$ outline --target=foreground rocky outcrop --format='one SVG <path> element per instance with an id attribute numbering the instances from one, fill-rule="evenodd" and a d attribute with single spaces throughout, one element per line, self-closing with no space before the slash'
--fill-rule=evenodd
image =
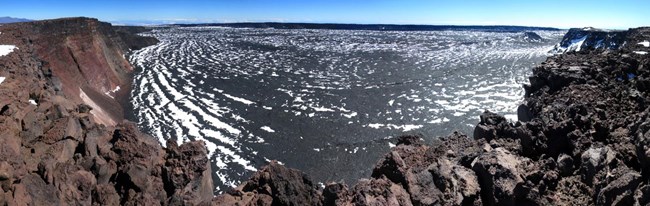
<path id="1" fill-rule="evenodd" d="M 0 44 L 17 46 L 11 53 L 0 57 L 0 91 L 0 205 L 208 205 L 213 197 L 211 171 L 204 142 L 190 142 L 179 146 L 174 142 L 169 142 L 164 149 L 157 140 L 139 132 L 134 124 L 122 121 L 118 101 L 119 97 L 111 98 L 105 91 L 130 82 L 128 77 L 131 67 L 123 56 L 130 49 L 136 49 L 157 42 L 151 39 L 137 36 L 127 30 L 113 28 L 109 24 L 86 18 L 65 19 L 3 25 L 0 29 Z M 107 115 L 112 122 L 97 117 Z M 87 94 L 87 99 L 78 97 L 83 93 Z"/>
<path id="2" fill-rule="evenodd" d="M 520 122 L 509 122 L 502 116 L 486 111 L 481 116 L 472 138 L 459 133 L 435 139 L 433 144 L 428 145 L 418 136 L 401 136 L 396 147 L 377 163 L 370 178 L 361 180 L 352 188 L 343 183 L 328 183 L 321 192 L 300 172 L 272 163 L 241 186 L 214 199 L 213 205 L 478 205 L 650 205 L 650 113 L 650 58 L 643 53 L 650 50 L 643 42 L 650 40 L 650 28 L 627 30 L 623 39 L 626 43 L 615 50 L 585 49 L 551 57 L 535 68 L 526 89 L 525 103 L 518 109 Z"/>

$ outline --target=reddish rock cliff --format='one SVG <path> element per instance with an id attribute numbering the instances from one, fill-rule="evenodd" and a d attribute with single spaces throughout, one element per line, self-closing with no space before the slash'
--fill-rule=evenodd
<path id="1" fill-rule="evenodd" d="M 122 121 L 124 116 L 120 101 L 126 101 L 131 83 L 130 74 L 134 69 L 124 57 L 126 52 L 130 49 L 136 49 L 140 46 L 145 46 L 156 42 L 150 38 L 127 35 L 112 28 L 110 24 L 87 18 L 68 18 L 7 25 L 8 29 L 20 30 L 22 38 L 26 38 L 33 43 L 34 54 L 44 61 L 43 68 L 51 70 L 56 81 L 60 81 L 62 93 L 68 98 L 77 102 L 82 102 L 93 107 L 92 113 L 97 122 L 109 126 L 113 126 Z"/>
<path id="2" fill-rule="evenodd" d="M 6 77 L 0 84 L 0 205 L 191 205 L 208 204 L 213 197 L 207 151 L 203 142 L 190 142 L 179 146 L 172 142 L 165 149 L 153 138 L 138 131 L 133 123 L 122 123 L 121 110 L 117 101 L 104 93 L 119 86 L 128 92 L 130 66 L 123 56 L 127 48 L 137 48 L 128 42 L 144 45 L 153 40 L 114 30 L 111 26 L 93 19 L 76 18 L 4 25 L 0 27 L 0 45 L 14 45 L 18 48 L 7 55 L 0 56 L 0 77 Z"/>

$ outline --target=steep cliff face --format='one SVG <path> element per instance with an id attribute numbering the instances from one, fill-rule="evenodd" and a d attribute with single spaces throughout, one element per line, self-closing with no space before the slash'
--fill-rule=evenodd
<path id="1" fill-rule="evenodd" d="M 8 26 L 22 31 L 24 36 L 33 42 L 36 55 L 45 62 L 44 67 L 52 70 L 54 77 L 62 84 L 60 89 L 68 98 L 90 105 L 94 108 L 92 112 L 96 121 L 109 126 L 113 126 L 122 121 L 124 116 L 120 101 L 125 101 L 131 86 L 130 73 L 134 70 L 124 56 L 131 49 L 137 49 L 155 43 L 155 39 L 128 34 L 114 30 L 110 24 L 87 18 L 70 18 L 9 25 Z"/>
<path id="2" fill-rule="evenodd" d="M 615 50 L 623 47 L 629 31 L 616 31 L 604 30 L 588 27 L 586 28 L 572 28 L 566 33 L 562 40 L 552 51 L 556 53 L 561 53 L 575 51 L 599 49 L 602 50 Z"/>
<path id="3" fill-rule="evenodd" d="M 114 108 L 88 104 L 80 95 L 86 93 L 91 101 L 116 101 L 100 90 L 128 82 L 127 72 L 131 68 L 121 55 L 129 45 L 119 41 L 125 33 L 116 36 L 110 25 L 91 19 L 80 18 L 4 25 L 0 27 L 0 45 L 11 45 L 13 49 L 6 55 L 0 55 L 0 150 L 0 205 L 189 205 L 208 204 L 213 197 L 210 165 L 207 156 L 207 151 L 203 142 L 190 142 L 179 146 L 172 141 L 164 148 L 153 138 L 139 132 L 134 124 L 112 119 L 118 126 L 111 126 L 100 118 L 95 118 L 99 109 L 117 113 Z"/>

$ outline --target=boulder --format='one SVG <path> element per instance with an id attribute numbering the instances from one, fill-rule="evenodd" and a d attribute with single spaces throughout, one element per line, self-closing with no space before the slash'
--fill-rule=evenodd
<path id="1" fill-rule="evenodd" d="M 487 142 L 495 138 L 499 137 L 514 138 L 516 133 L 515 130 L 505 117 L 491 112 L 490 111 L 486 111 L 481 114 L 479 124 L 475 127 L 474 132 L 474 139 L 486 139 Z"/>
<path id="2" fill-rule="evenodd" d="M 118 193 L 116 192 L 115 187 L 111 184 L 98 184 L 93 192 L 93 205 L 120 205 L 120 197 Z"/>
<path id="3" fill-rule="evenodd" d="M 642 181 L 641 175 L 636 172 L 629 172 L 618 178 L 610 183 L 598 193 L 596 204 L 599 205 L 633 205 L 635 201 L 634 196 L 638 186 Z"/>
<path id="4" fill-rule="evenodd" d="M 177 146 L 175 141 L 168 141 L 166 151 L 167 155 L 165 164 L 162 168 L 162 176 L 167 194 L 172 200 L 184 204 L 189 204 L 193 205 L 206 204 L 210 203 L 214 195 L 212 189 L 213 185 L 211 175 L 211 167 L 208 158 L 207 150 L 204 142 L 200 141 L 190 142 Z"/>
<path id="5" fill-rule="evenodd" d="M 14 194 L 13 198 L 15 202 L 8 205 L 11 205 L 25 204 L 30 205 L 68 205 L 64 202 L 61 202 L 57 195 L 57 188 L 52 185 L 46 183 L 38 176 L 34 174 L 29 174 L 22 178 L 20 184 L 14 184 L 14 189 L 13 187 Z"/>
<path id="6" fill-rule="evenodd" d="M 351 198 L 350 192 L 346 184 L 340 183 L 329 183 L 331 184 L 327 184 L 323 190 L 323 196 L 324 200 L 323 202 L 323 206 L 332 206 L 343 205 L 352 201 Z"/>
<path id="7" fill-rule="evenodd" d="M 477 157 L 472 164 L 472 169 L 476 174 L 481 187 L 481 196 L 483 204 L 488 205 L 516 205 L 516 198 L 518 194 L 517 188 L 524 183 L 523 174 L 523 170 L 518 166 L 522 165 L 525 160 L 517 156 L 502 148 L 496 148 Z"/>
<path id="8" fill-rule="evenodd" d="M 583 180 L 588 184 L 593 184 L 593 179 L 599 171 L 600 171 L 611 162 L 615 159 L 615 153 L 608 147 L 599 147 L 597 148 L 593 147 L 582 153 L 581 158 L 581 173 Z"/>
<path id="9" fill-rule="evenodd" d="M 289 169 L 275 162 L 272 162 L 256 173 L 243 185 L 242 191 L 247 192 L 256 191 L 257 193 L 270 195 L 273 199 L 273 204 L 286 205 L 322 205 L 322 196 L 317 187 L 306 175 L 299 171 L 294 169 Z"/>
<path id="10" fill-rule="evenodd" d="M 386 206 L 398 205 L 407 206 L 413 205 L 411 201 L 409 193 L 401 186 L 385 178 L 381 178 L 377 179 L 361 179 L 352 190 L 352 201 L 350 205 L 363 205 Z"/>
<path id="11" fill-rule="evenodd" d="M 440 158 L 428 168 L 433 177 L 433 182 L 435 183 L 435 187 L 440 195 L 438 198 L 447 205 L 481 205 L 480 193 L 481 189 L 476 175 L 473 171 L 456 163 L 444 158 Z"/>
<path id="12" fill-rule="evenodd" d="M 321 193 L 318 189 L 306 175 L 299 171 L 294 169 L 289 169 L 281 165 L 275 161 L 272 162 L 255 173 L 250 179 L 234 190 L 219 196 L 212 201 L 213 205 L 286 205 L 290 206 L 307 205 L 323 205 L 323 198 Z"/>
<path id="13" fill-rule="evenodd" d="M 135 124 L 128 123 L 118 125 L 118 128 L 114 131 L 113 136 L 110 142 L 114 142 L 111 150 L 115 153 L 116 157 L 117 172 L 115 181 L 117 192 L 121 194 L 129 194 L 126 201 L 136 204 L 162 204 L 168 198 L 164 189 L 164 184 L 160 175 L 164 159 L 164 152 L 159 143 L 152 138 L 139 132 L 136 128 Z"/>

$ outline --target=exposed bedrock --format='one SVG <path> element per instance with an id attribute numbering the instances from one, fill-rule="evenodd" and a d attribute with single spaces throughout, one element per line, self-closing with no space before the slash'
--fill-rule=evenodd
<path id="1" fill-rule="evenodd" d="M 116 29 L 109 24 L 88 18 L 68 18 L 66 19 L 59 19 L 4 25 L 5 35 L 12 35 L 24 39 L 31 48 L 33 54 L 42 61 L 42 68 L 53 76 L 51 80 L 55 87 L 55 93 L 62 94 L 67 98 L 77 102 L 82 102 L 93 107 L 93 118 L 99 123 L 112 127 L 124 119 L 124 113 L 121 103 L 128 101 L 128 94 L 130 90 L 132 67 L 124 56 L 132 49 L 137 49 L 157 43 L 157 39 L 139 36 L 128 32 L 139 31 L 135 29 L 125 29 L 126 27 L 120 27 Z"/>
<path id="2" fill-rule="evenodd" d="M 629 31 L 621 30 L 605 30 L 588 27 L 584 28 L 572 28 L 565 34 L 562 41 L 552 50 L 556 52 L 568 52 L 586 50 L 615 50 L 623 47 Z"/>
<path id="3" fill-rule="evenodd" d="M 650 86 L 650 59 L 640 51 L 648 51 L 643 42 L 650 40 L 650 30 L 645 28 L 626 30 L 623 37 L 607 36 L 626 44 L 616 48 L 598 49 L 583 47 L 580 52 L 569 52 L 548 58 L 545 62 L 534 68 L 529 85 L 525 85 L 526 95 L 524 104 L 517 110 L 520 122 L 510 122 L 502 116 L 488 111 L 482 114 L 471 138 L 459 133 L 454 133 L 446 137 L 435 138 L 433 144 L 428 145 L 418 136 L 404 136 L 399 138 L 397 146 L 377 162 L 370 178 L 361 180 L 352 188 L 343 183 L 328 183 L 323 190 L 314 191 L 313 187 L 299 187 L 302 194 L 318 194 L 323 205 L 646 205 L 650 204 L 650 126 L 650 111 L 648 107 Z M 258 192 L 288 184 L 275 181 L 258 188 L 240 187 L 215 198 L 214 204 L 223 203 L 226 198 L 231 204 L 240 203 L 244 205 L 299 205 L 296 199 L 278 204 L 268 192 Z M 258 181 L 257 176 L 268 173 L 266 168 L 249 181 Z M 300 182 L 306 182 L 303 176 L 299 176 Z M 274 163 L 271 167 L 283 167 Z"/>
<path id="4" fill-rule="evenodd" d="M 86 91 L 92 101 L 116 101 L 102 90 L 129 83 L 127 74 L 130 67 L 123 55 L 127 48 L 135 48 L 155 42 L 149 39 L 115 30 L 108 24 L 85 18 L 66 19 L 4 25 L 0 27 L 0 44 L 15 45 L 17 49 L 5 56 L 0 56 L 0 76 L 5 78 L 0 84 L 0 205 L 208 205 L 213 197 L 210 165 L 207 156 L 207 150 L 203 142 L 189 142 L 179 146 L 170 141 L 164 149 L 157 140 L 139 132 L 134 124 L 115 119 L 115 125 L 107 123 L 96 117 L 104 114 L 95 112 L 101 110 L 120 115 L 121 110 L 89 104 L 75 92 Z M 133 45 L 127 41 L 136 41 Z M 100 99 L 94 99 L 95 93 Z"/>

